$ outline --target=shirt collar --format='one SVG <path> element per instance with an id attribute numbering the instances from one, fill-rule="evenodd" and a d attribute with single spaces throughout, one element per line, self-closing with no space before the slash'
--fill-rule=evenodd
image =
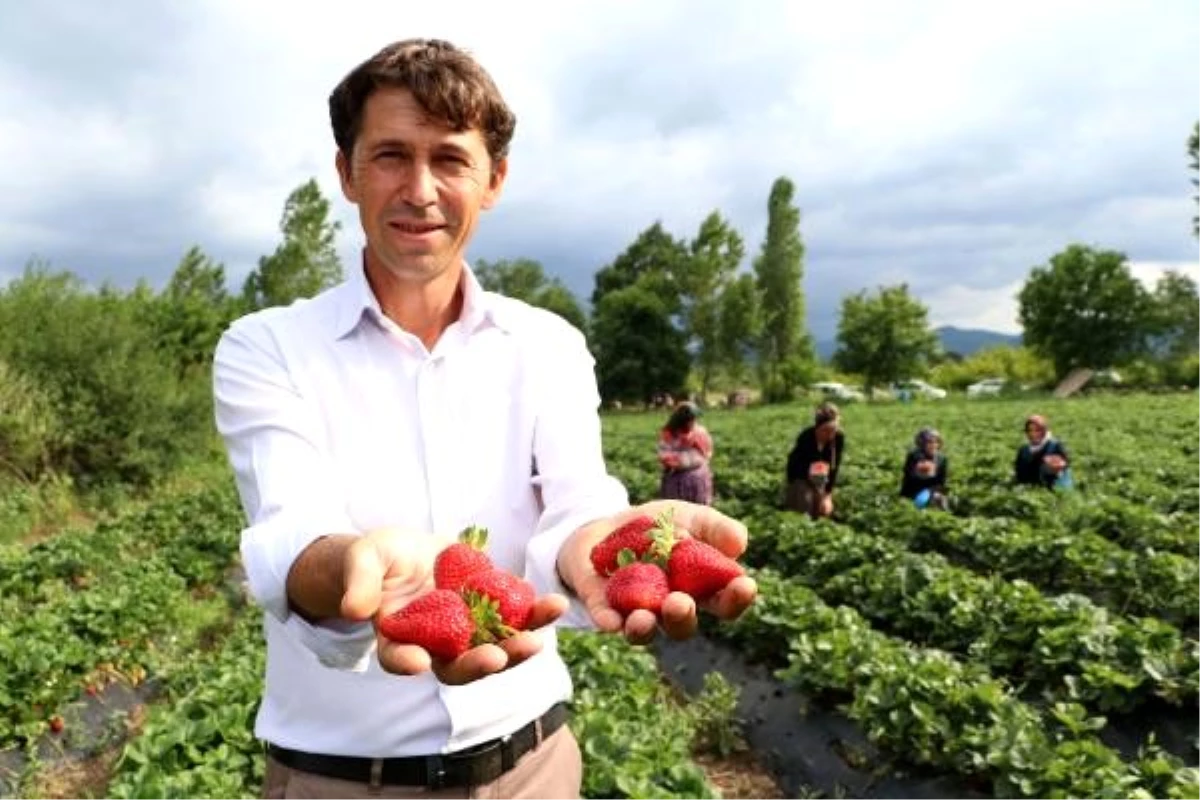
<path id="1" fill-rule="evenodd" d="M 384 316 L 379 302 L 366 278 L 364 249 L 358 268 L 353 270 L 342 286 L 336 309 L 333 334 L 338 340 L 352 333 L 365 317 L 380 325 Z M 464 334 L 468 335 L 490 325 L 511 333 L 500 296 L 484 289 L 468 263 L 464 261 L 461 282 L 463 293 L 463 303 L 459 319 Z"/>

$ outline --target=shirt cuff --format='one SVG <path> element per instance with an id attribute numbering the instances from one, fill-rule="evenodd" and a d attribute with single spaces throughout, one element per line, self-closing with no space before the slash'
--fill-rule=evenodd
<path id="1" fill-rule="evenodd" d="M 629 508 L 627 489 L 618 481 L 610 476 L 599 485 L 595 486 L 577 503 L 566 502 L 562 510 L 557 512 L 548 508 L 543 515 L 536 534 L 527 545 L 525 578 L 533 584 L 539 596 L 550 593 L 564 594 L 570 601 L 567 611 L 556 621 L 556 626 L 568 628 L 594 629 L 595 625 L 585 606 L 574 593 L 567 588 L 558 574 L 557 563 L 560 548 L 574 532 L 588 523 L 614 515 Z"/>
<path id="2" fill-rule="evenodd" d="M 287 576 L 296 558 L 314 541 L 332 533 L 353 532 L 353 528 L 347 519 L 331 518 L 322 523 L 298 526 L 278 518 L 250 526 L 242 531 L 240 549 L 250 594 L 254 601 L 283 624 L 284 628 L 316 656 L 324 666 L 358 672 L 365 669 L 376 642 L 373 627 L 369 622 L 351 622 L 347 620 L 332 620 L 313 625 L 290 610 L 287 594 Z"/>

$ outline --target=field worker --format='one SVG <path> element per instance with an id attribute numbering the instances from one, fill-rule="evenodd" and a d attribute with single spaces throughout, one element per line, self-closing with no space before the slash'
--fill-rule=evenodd
<path id="1" fill-rule="evenodd" d="M 713 453 L 713 443 L 709 432 L 698 422 L 699 410 L 695 403 L 685 400 L 675 408 L 660 432 L 657 447 L 657 454 L 662 470 L 659 498 L 681 500 L 710 506 L 713 499 L 713 479 L 710 463 Z"/>
<path id="2" fill-rule="evenodd" d="M 914 446 L 908 452 L 904 461 L 900 495 L 912 501 L 920 508 L 948 509 L 947 484 L 948 459 L 942 451 L 943 439 L 937 430 L 927 427 L 920 430 L 914 438 Z"/>
<path id="3" fill-rule="evenodd" d="M 833 511 L 833 495 L 845 448 L 845 438 L 840 426 L 840 412 L 833 403 L 825 402 L 816 408 L 813 423 L 800 432 L 788 457 L 786 471 L 787 482 L 785 504 L 789 509 L 810 515 L 813 519 L 830 516 Z"/>
<path id="4" fill-rule="evenodd" d="M 1028 417 L 1025 422 L 1025 434 L 1028 441 L 1019 447 L 1014 463 L 1014 480 L 1015 484 L 1039 485 L 1052 489 L 1068 489 L 1073 485 L 1069 467 L 1070 461 L 1066 448 L 1052 433 L 1044 416 L 1035 414 Z"/>
<path id="5" fill-rule="evenodd" d="M 588 559 L 591 547 L 624 520 L 673 508 L 675 522 L 733 556 L 747 546 L 745 526 L 702 505 L 660 501 L 630 509 L 625 489 L 605 469 L 593 360 L 579 331 L 549 312 L 483 290 L 463 257 L 482 213 L 496 205 L 505 182 L 515 119 L 489 76 L 471 56 L 440 40 L 407 40 L 390 45 L 352 70 L 331 93 L 329 106 L 341 192 L 356 208 L 365 240 L 361 259 L 344 282 L 310 299 L 239 318 L 224 334 L 214 356 L 215 413 L 250 524 L 242 533 L 241 553 L 252 596 L 263 607 L 267 653 L 264 693 L 254 730 L 267 744 L 267 797 L 577 797 L 581 790 L 581 753 L 566 724 L 572 681 L 556 648 L 555 624 L 587 625 L 646 644 L 658 633 L 654 613 L 640 609 L 623 618 L 605 600 L 605 584 Z M 539 591 L 528 632 L 442 662 L 420 647 L 395 643 L 377 634 L 377 622 L 430 590 L 433 557 L 447 539 L 473 523 L 488 529 L 488 552 L 496 565 L 529 579 Z M 697 609 L 689 596 L 675 592 L 666 599 L 658 625 L 674 639 L 695 633 Z M 735 618 L 751 604 L 757 587 L 743 575 L 704 605 L 721 619 Z"/>

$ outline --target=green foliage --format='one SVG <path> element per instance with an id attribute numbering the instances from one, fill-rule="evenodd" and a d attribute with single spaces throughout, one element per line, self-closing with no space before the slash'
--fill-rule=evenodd
<path id="1" fill-rule="evenodd" d="M 51 454 L 61 447 L 65 436 L 62 423 L 58 417 L 47 392 L 31 378 L 21 373 L 4 361 L 0 359 L 0 475 L 7 473 L 27 483 L 45 474 L 51 463 Z"/>
<path id="2" fill-rule="evenodd" d="M 556 313 L 582 332 L 587 332 L 587 321 L 585 313 L 574 296 L 558 277 L 548 278 L 540 262 L 523 258 L 510 261 L 502 260 L 490 263 L 481 259 L 474 268 L 476 276 L 483 288 Z"/>
<path id="3" fill-rule="evenodd" d="M 697 344 L 696 364 L 700 374 L 700 390 L 707 395 L 716 369 L 723 363 L 730 363 L 732 348 L 721 344 L 723 298 L 745 253 L 745 249 L 741 235 L 715 210 L 703 221 L 697 234 L 690 244 L 690 257 L 687 271 L 681 278 L 685 325 L 688 335 Z M 736 327 L 737 322 L 735 317 L 729 320 Z M 734 330 L 735 341 L 739 333 Z"/>
<path id="4" fill-rule="evenodd" d="M 1169 270 L 1158 281 L 1151 299 L 1153 319 L 1151 323 L 1154 349 L 1165 356 L 1165 360 L 1180 359 L 1196 353 L 1200 342 L 1198 335 L 1200 328 L 1200 298 L 1195 280 L 1174 270 Z"/>
<path id="5" fill-rule="evenodd" d="M 834 356 L 835 363 L 843 370 L 862 374 L 866 389 L 922 375 L 938 350 L 937 336 L 929 327 L 926 307 L 909 294 L 907 285 L 883 287 L 872 293 L 861 291 L 844 298 L 838 328 L 838 349 Z"/>
<path id="6" fill-rule="evenodd" d="M 197 246 L 193 246 L 184 255 L 164 290 L 147 308 L 148 321 L 153 330 L 157 345 L 167 359 L 178 366 L 181 376 L 197 375 L 207 381 L 212 355 L 223 330 L 244 311 L 241 303 L 229 294 L 226 286 L 224 266 L 216 263 Z"/>
<path id="7" fill-rule="evenodd" d="M 1019 294 L 1019 316 L 1024 329 L 1024 342 L 1054 363 L 1056 375 L 1060 379 L 1077 367 L 1101 369 L 1119 365 L 1135 357 L 1144 350 L 1147 337 L 1154 329 L 1154 313 L 1150 297 L 1139 281 L 1132 276 L 1124 253 L 1074 244 L 1051 258 L 1049 265 L 1035 266 Z"/>
<path id="8" fill-rule="evenodd" d="M 315 179 L 310 179 L 292 192 L 287 199 L 280 224 L 284 238 L 272 255 L 260 258 L 258 268 L 249 274 L 243 287 L 243 299 L 249 309 L 291 304 L 296 299 L 311 297 L 342 280 L 343 271 L 336 249 L 336 235 L 341 223 L 329 221 L 330 203 L 322 194 Z"/>
<path id="9" fill-rule="evenodd" d="M 686 383 L 690 362 L 683 333 L 672 324 L 669 310 L 654 290 L 639 283 L 605 294 L 594 312 L 592 323 L 592 344 L 597 364 L 596 370 L 600 394 L 605 400 L 644 401 L 658 391 L 677 392 Z"/>
<path id="10" fill-rule="evenodd" d="M 785 364 L 816 360 L 813 342 L 806 331 L 806 313 L 802 287 L 804 248 L 799 229 L 801 212 L 794 204 L 795 187 L 789 179 L 780 176 L 773 184 L 769 195 L 767 232 L 759 256 L 755 259 L 754 267 L 761 311 L 762 331 L 759 348 L 759 367 L 765 398 L 769 394 L 772 399 L 787 399 L 796 385 L 790 382 L 799 371 L 793 368 L 785 369 Z"/>
<path id="11" fill-rule="evenodd" d="M 154 476 L 171 471 L 208 441 L 207 417 L 208 385 L 182 379 L 177 365 L 159 351 L 154 330 L 145 323 L 155 299 L 143 286 L 126 296 L 106 287 L 93 293 L 71 274 L 33 266 L 0 292 L 0 331 L 37 331 L 37 335 L 6 336 L 0 339 L 0 359 L 34 385 L 48 402 L 47 423 L 55 431 L 44 441 L 50 467 L 68 473 L 82 486 L 113 481 L 145 486 Z"/>
<path id="12" fill-rule="evenodd" d="M 644 290 L 656 296 L 669 315 L 673 317 L 681 311 L 679 276 L 686 271 L 689 254 L 686 243 L 674 237 L 665 230 L 660 222 L 656 222 L 640 233 L 633 243 L 610 264 L 598 270 L 595 275 L 591 301 L 593 309 L 597 309 L 608 294 L 639 284 Z"/>
<path id="13" fill-rule="evenodd" d="M 1051 363 L 1028 348 L 1018 347 L 998 346 L 981 350 L 960 361 L 943 361 L 930 369 L 929 378 L 933 384 L 949 389 L 962 390 L 971 384 L 987 378 L 997 377 L 1004 378 L 1017 385 L 1027 385 L 1033 387 L 1044 387 L 1054 384 L 1054 369 Z"/>
<path id="14" fill-rule="evenodd" d="M 717 345 L 719 362 L 728 374 L 735 385 L 740 385 L 746 378 L 746 359 L 754 350 L 755 346 L 762 334 L 762 315 L 754 275 L 749 273 L 742 273 L 729 282 L 720 296 Z"/>

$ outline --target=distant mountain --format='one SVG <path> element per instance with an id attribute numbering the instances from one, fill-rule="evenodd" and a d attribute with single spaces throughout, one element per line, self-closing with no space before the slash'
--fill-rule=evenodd
<path id="1" fill-rule="evenodd" d="M 1020 346 L 1022 339 L 1019 334 L 1007 334 L 988 330 L 959 328 L 952 326 L 945 326 L 934 329 L 940 339 L 943 349 L 948 352 L 954 352 L 964 356 L 968 356 L 982 349 L 998 346 Z M 817 356 L 824 361 L 831 359 L 837 345 L 835 340 L 823 340 L 816 343 Z"/>

